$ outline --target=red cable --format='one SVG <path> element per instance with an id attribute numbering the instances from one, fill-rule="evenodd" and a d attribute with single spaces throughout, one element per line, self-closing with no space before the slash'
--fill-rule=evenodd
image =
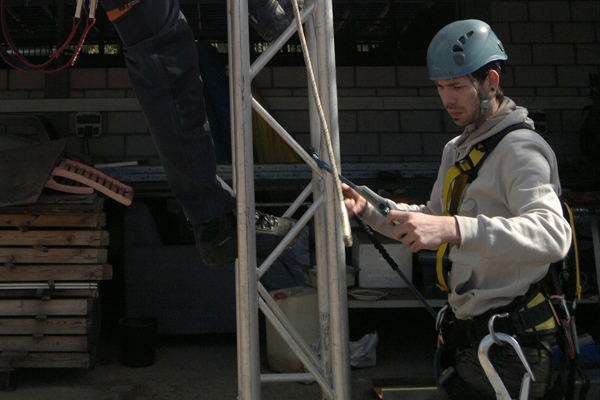
<path id="1" fill-rule="evenodd" d="M 73 55 L 70 61 L 71 66 L 74 66 L 75 63 L 81 50 L 86 37 L 90 30 L 93 26 L 97 20 L 93 19 L 91 24 L 89 23 L 90 19 L 88 18 L 86 22 L 86 27 L 81 37 L 77 47 L 73 54 Z"/>
<path id="2" fill-rule="evenodd" d="M 2 25 L 3 32 L 8 43 L 13 52 L 25 65 L 36 68 L 42 68 L 48 65 L 54 61 L 64 50 L 70 43 L 75 35 L 77 29 L 81 22 L 81 18 L 77 23 L 75 18 L 73 18 L 73 27 L 72 31 L 70 35 L 62 46 L 55 51 L 50 57 L 48 61 L 42 64 L 33 64 L 28 61 L 18 50 L 14 48 L 9 38 L 9 34 L 5 30 L 5 24 Z"/>
<path id="3" fill-rule="evenodd" d="M 87 35 L 95 23 L 95 18 L 90 22 L 89 14 L 86 22 L 86 26 L 71 58 L 67 63 L 60 67 L 52 70 L 44 70 L 45 67 L 57 59 L 57 57 L 61 54 L 74 38 L 77 29 L 81 23 L 81 19 L 76 22 L 75 16 L 73 19 L 73 27 L 71 33 L 65 42 L 51 55 L 49 60 L 41 64 L 32 64 L 16 49 L 14 47 L 10 39 L 10 35 L 6 28 L 4 16 L 4 0 L 0 0 L 0 18 L 2 22 L 2 30 L 5 39 L 11 49 L 16 56 L 15 58 L 27 66 L 37 69 L 36 71 L 32 71 L 21 68 L 15 65 L 3 56 L 2 57 L 10 66 L 20 71 L 27 72 L 36 72 L 51 73 L 60 71 L 70 65 L 73 66 L 77 59 Z"/>

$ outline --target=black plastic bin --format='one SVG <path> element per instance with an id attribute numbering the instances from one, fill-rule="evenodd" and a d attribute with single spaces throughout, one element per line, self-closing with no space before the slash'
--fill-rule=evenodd
<path id="1" fill-rule="evenodd" d="M 157 319 L 152 317 L 126 317 L 119 320 L 122 332 L 122 360 L 123 364 L 131 367 L 146 367 L 151 366 L 155 361 L 157 328 L 158 323 Z"/>

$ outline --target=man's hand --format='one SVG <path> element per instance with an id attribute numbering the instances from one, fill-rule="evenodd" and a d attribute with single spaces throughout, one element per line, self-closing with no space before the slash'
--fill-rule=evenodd
<path id="1" fill-rule="evenodd" d="M 342 182 L 342 191 L 345 197 L 344 202 L 348 211 L 348 215 L 350 218 L 357 214 L 361 215 L 365 212 L 367 208 L 367 204 L 366 200 L 355 191 L 346 184 Z"/>
<path id="2" fill-rule="evenodd" d="M 399 211 L 393 210 L 386 216 L 386 221 L 389 225 L 394 226 L 392 231 L 395 237 L 405 245 L 410 247 L 411 252 L 416 252 L 423 249 L 428 249 L 433 250 L 445 243 L 451 243 L 460 244 L 460 234 L 458 224 L 454 217 L 446 216 L 437 216 L 416 212 Z"/>

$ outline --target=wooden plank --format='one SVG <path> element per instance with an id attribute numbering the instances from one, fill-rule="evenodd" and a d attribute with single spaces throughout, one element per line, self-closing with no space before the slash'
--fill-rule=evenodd
<path id="1" fill-rule="evenodd" d="M 27 318 L 0 318 L 0 335 L 32 335 L 35 333 L 49 335 L 55 334 L 64 335 L 84 335 L 89 333 L 90 325 L 87 318 L 49 318 L 39 321 L 32 317 Z"/>
<path id="2" fill-rule="evenodd" d="M 0 351 L 17 351 L 40 352 L 86 352 L 88 348 L 88 339 L 86 335 L 78 336 L 48 336 L 44 335 L 39 338 L 32 336 L 0 336 Z"/>
<path id="3" fill-rule="evenodd" d="M 95 230 L 30 230 L 26 231 L 14 230 L 0 230 L 0 245 L 5 246 L 89 246 L 94 247 L 107 246 L 109 243 L 109 235 L 107 231 L 93 229 Z"/>
<path id="4" fill-rule="evenodd" d="M 107 259 L 107 249 L 99 248 L 34 248 L 0 247 L 0 263 L 20 264 L 21 263 L 72 263 L 76 264 L 83 263 L 106 263 Z"/>
<path id="5" fill-rule="evenodd" d="M 41 195 L 35 205 L 37 207 L 42 207 L 48 205 L 55 205 L 59 206 L 62 205 L 70 207 L 70 208 L 75 207 L 79 208 L 91 205 L 98 204 L 97 201 L 100 200 L 102 205 L 104 197 L 98 195 L 97 191 L 91 194 L 81 194 L 59 193 L 51 191 Z M 22 208 L 27 206 L 18 206 Z"/>
<path id="6" fill-rule="evenodd" d="M 91 355 L 88 353 L 65 353 L 49 352 L 47 353 L 28 353 L 27 356 L 10 358 L 10 365 L 14 368 L 80 368 L 89 369 Z M 4 358 L 0 352 L 0 359 Z"/>
<path id="7" fill-rule="evenodd" d="M 43 297 L 47 297 L 52 299 L 63 298 L 98 298 L 98 289 L 44 289 L 40 295 L 37 290 L 31 289 L 5 289 L 0 291 L 0 302 L 5 299 L 24 298 L 35 299 Z"/>
<path id="8" fill-rule="evenodd" d="M 39 198 L 36 203 L 28 205 L 11 206 L 5 207 L 0 207 L 0 214 L 33 214 L 37 215 L 46 214 L 80 214 L 101 213 L 104 203 L 104 196 L 98 196 L 97 192 L 90 194 L 42 194 Z"/>
<path id="9" fill-rule="evenodd" d="M 0 316 L 30 316 L 45 315 L 49 316 L 60 315 L 64 316 L 69 315 L 87 315 L 89 307 L 88 299 L 53 299 L 49 300 L 29 299 L 5 299 L 0 302 Z"/>
<path id="10" fill-rule="evenodd" d="M 24 214 L 0 214 L 0 227 L 26 228 L 31 227 L 76 227 L 99 228 L 106 225 L 106 216 L 104 212 L 99 214 L 81 215 L 46 215 Z"/>
<path id="11" fill-rule="evenodd" d="M 101 301 L 92 301 L 90 306 L 91 310 L 90 315 L 88 318 L 89 325 L 88 344 L 88 350 L 91 354 L 90 361 L 90 368 L 95 368 L 95 363 L 100 337 L 101 321 L 102 317 L 101 312 Z"/>
<path id="12" fill-rule="evenodd" d="M 0 282 L 20 282 L 43 281 L 89 281 L 108 280 L 112 279 L 112 266 L 108 264 L 51 264 L 29 265 L 15 264 L 13 267 L 0 265 Z"/>

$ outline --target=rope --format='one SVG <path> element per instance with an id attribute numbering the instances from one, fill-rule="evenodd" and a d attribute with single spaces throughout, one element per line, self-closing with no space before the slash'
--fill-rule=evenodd
<path id="1" fill-rule="evenodd" d="M 343 236 L 346 247 L 352 247 L 352 242 L 351 231 L 347 211 L 343 201 L 344 197 L 342 192 L 341 183 L 331 141 L 329 129 L 321 103 L 315 78 L 308 50 L 306 39 L 304 34 L 300 12 L 297 0 L 293 0 L 292 2 L 296 19 L 298 34 L 301 41 L 301 45 L 304 58 L 314 95 L 314 97 L 323 128 L 323 133 L 329 157 L 331 164 L 339 202 L 339 206 L 341 215 Z"/>
<path id="2" fill-rule="evenodd" d="M 421 302 L 430 314 L 437 320 L 437 314 L 418 290 L 408 279 L 404 273 L 400 270 L 399 266 L 375 236 L 371 229 L 362 219 L 357 213 L 353 218 L 366 233 L 376 248 L 394 271 L 397 272 L 413 293 Z"/>

